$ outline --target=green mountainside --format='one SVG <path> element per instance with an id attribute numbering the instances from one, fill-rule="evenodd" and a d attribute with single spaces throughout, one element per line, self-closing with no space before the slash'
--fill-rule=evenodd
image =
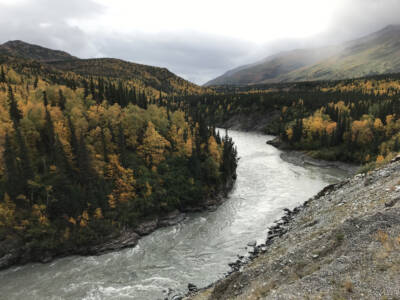
<path id="1" fill-rule="evenodd" d="M 253 64 L 243 68 L 240 67 L 206 83 L 206 86 L 217 85 L 240 85 L 285 82 L 325 80 L 330 80 L 361 77 L 365 76 L 389 73 L 395 73 L 400 71 L 400 25 L 390 25 L 379 31 L 359 39 L 354 40 L 332 47 L 313 49 L 299 49 L 278 54 L 268 58 L 259 63 Z"/>

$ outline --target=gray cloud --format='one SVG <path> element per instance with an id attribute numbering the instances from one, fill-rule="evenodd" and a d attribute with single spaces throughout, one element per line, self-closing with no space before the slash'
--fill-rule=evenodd
<path id="1" fill-rule="evenodd" d="M 400 0 L 358 0 L 346 1 L 346 5 L 333 13 L 332 22 L 328 30 L 315 37 L 302 40 L 280 40 L 262 45 L 257 45 L 237 39 L 194 32 L 147 34 L 86 33 L 79 28 L 71 25 L 71 20 L 86 20 L 103 14 L 104 8 L 91 0 L 73 0 L 65 1 L 41 0 L 27 1 L 23 3 L 11 5 L 0 4 L 0 43 L 9 40 L 18 39 L 52 48 L 64 50 L 80 57 L 93 57 L 106 56 L 119 58 L 140 63 L 165 67 L 185 78 L 198 83 L 202 83 L 217 76 L 234 67 L 253 62 L 280 51 L 304 47 L 312 47 L 338 43 L 365 35 L 380 29 L 389 24 L 399 23 L 398 18 L 400 11 Z"/>
<path id="2" fill-rule="evenodd" d="M 109 37 L 101 42 L 100 50 L 103 54 L 117 56 L 117 57 L 140 63 L 153 65 L 164 66 L 187 79 L 196 82 L 202 82 L 219 74 L 228 67 L 242 62 L 244 58 L 248 55 L 250 44 L 237 40 L 213 36 L 192 32 L 177 34 L 155 34 L 125 35 Z"/>
<path id="3" fill-rule="evenodd" d="M 90 37 L 77 27 L 68 25 L 69 19 L 77 19 L 88 18 L 101 13 L 103 8 L 90 0 L 72 0 L 66 1 L 36 0 L 33 2 L 23 2 L 19 4 L 11 5 L 0 4 L 0 42 L 3 41 L 19 39 L 28 42 L 39 44 L 47 47 L 61 49 L 75 54 L 79 56 L 91 56 L 96 55 L 97 47 Z"/>

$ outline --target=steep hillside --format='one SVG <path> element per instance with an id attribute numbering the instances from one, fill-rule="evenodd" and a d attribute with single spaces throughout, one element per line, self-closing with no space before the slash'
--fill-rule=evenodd
<path id="1" fill-rule="evenodd" d="M 133 63 L 117 59 L 110 58 L 90 59 L 80 59 L 62 51 L 54 50 L 31 44 L 20 41 L 10 41 L 0 45 L 0 54 L 5 62 L 17 59 L 17 64 L 28 63 L 33 61 L 43 64 L 43 68 L 52 69 L 48 71 L 58 70 L 64 72 L 73 72 L 79 75 L 90 77 L 106 77 L 128 81 L 139 90 L 149 90 L 148 94 L 154 96 L 162 92 L 166 94 L 196 94 L 203 93 L 205 89 L 185 80 L 169 71 L 165 68 L 156 67 Z M 18 60 L 26 60 L 22 62 Z"/>
<path id="2" fill-rule="evenodd" d="M 400 295 L 400 250 L 400 157 L 397 157 L 393 162 L 382 168 L 366 174 L 360 174 L 341 183 L 327 187 L 314 197 L 292 211 L 286 210 L 287 214 L 269 230 L 266 244 L 255 247 L 251 262 L 209 288 L 190 298 L 195 300 L 252 299 L 398 299 Z M 243 264 L 239 261 L 232 265 L 238 269 Z"/>
<path id="3" fill-rule="evenodd" d="M 208 86 L 212 85 L 235 84 L 239 85 L 250 84 L 320 80 L 328 80 L 350 78 L 389 73 L 395 73 L 400 71 L 400 25 L 391 25 L 379 31 L 359 39 L 347 42 L 337 46 L 317 49 L 308 49 L 296 50 L 285 52 L 269 58 L 260 63 L 253 64 L 243 68 L 241 67 L 227 73 L 207 83 Z"/>

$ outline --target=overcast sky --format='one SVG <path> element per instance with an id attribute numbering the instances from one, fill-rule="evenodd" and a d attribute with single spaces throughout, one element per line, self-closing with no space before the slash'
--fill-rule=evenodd
<path id="1" fill-rule="evenodd" d="M 253 62 L 280 51 L 303 47 L 309 47 L 332 44 L 358 37 L 380 29 L 389 24 L 399 24 L 400 0 L 203 0 L 199 1 L 189 0 L 0 0 L 0 43 L 17 39 L 56 49 L 61 49 L 81 58 L 96 57 L 114 57 L 140 63 L 165 67 L 188 80 L 201 84 L 236 66 Z"/>

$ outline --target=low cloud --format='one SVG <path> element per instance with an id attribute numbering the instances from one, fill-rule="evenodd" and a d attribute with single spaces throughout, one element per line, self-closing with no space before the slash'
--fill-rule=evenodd
<path id="1" fill-rule="evenodd" d="M 399 23 L 398 18 L 400 11 L 400 1 L 394 0 L 357 0 L 353 1 L 337 0 L 342 3 L 333 11 L 329 28 L 315 37 L 299 40 L 276 40 L 267 44 L 259 44 L 230 37 L 192 31 L 145 33 L 138 31 L 128 33 L 89 31 L 79 26 L 80 22 L 91 19 L 95 20 L 104 13 L 105 7 L 98 3 L 91 0 L 73 0 L 65 1 L 43 0 L 22 0 L 12 4 L 0 0 L 0 43 L 5 41 L 18 39 L 56 49 L 64 50 L 79 57 L 115 57 L 135 62 L 164 67 L 189 80 L 198 83 L 203 83 L 223 73 L 229 69 L 245 64 L 254 62 L 277 52 L 296 48 L 311 47 L 333 44 L 359 37 L 378 30 L 389 24 Z M 225 18 L 222 12 L 221 19 Z"/>

